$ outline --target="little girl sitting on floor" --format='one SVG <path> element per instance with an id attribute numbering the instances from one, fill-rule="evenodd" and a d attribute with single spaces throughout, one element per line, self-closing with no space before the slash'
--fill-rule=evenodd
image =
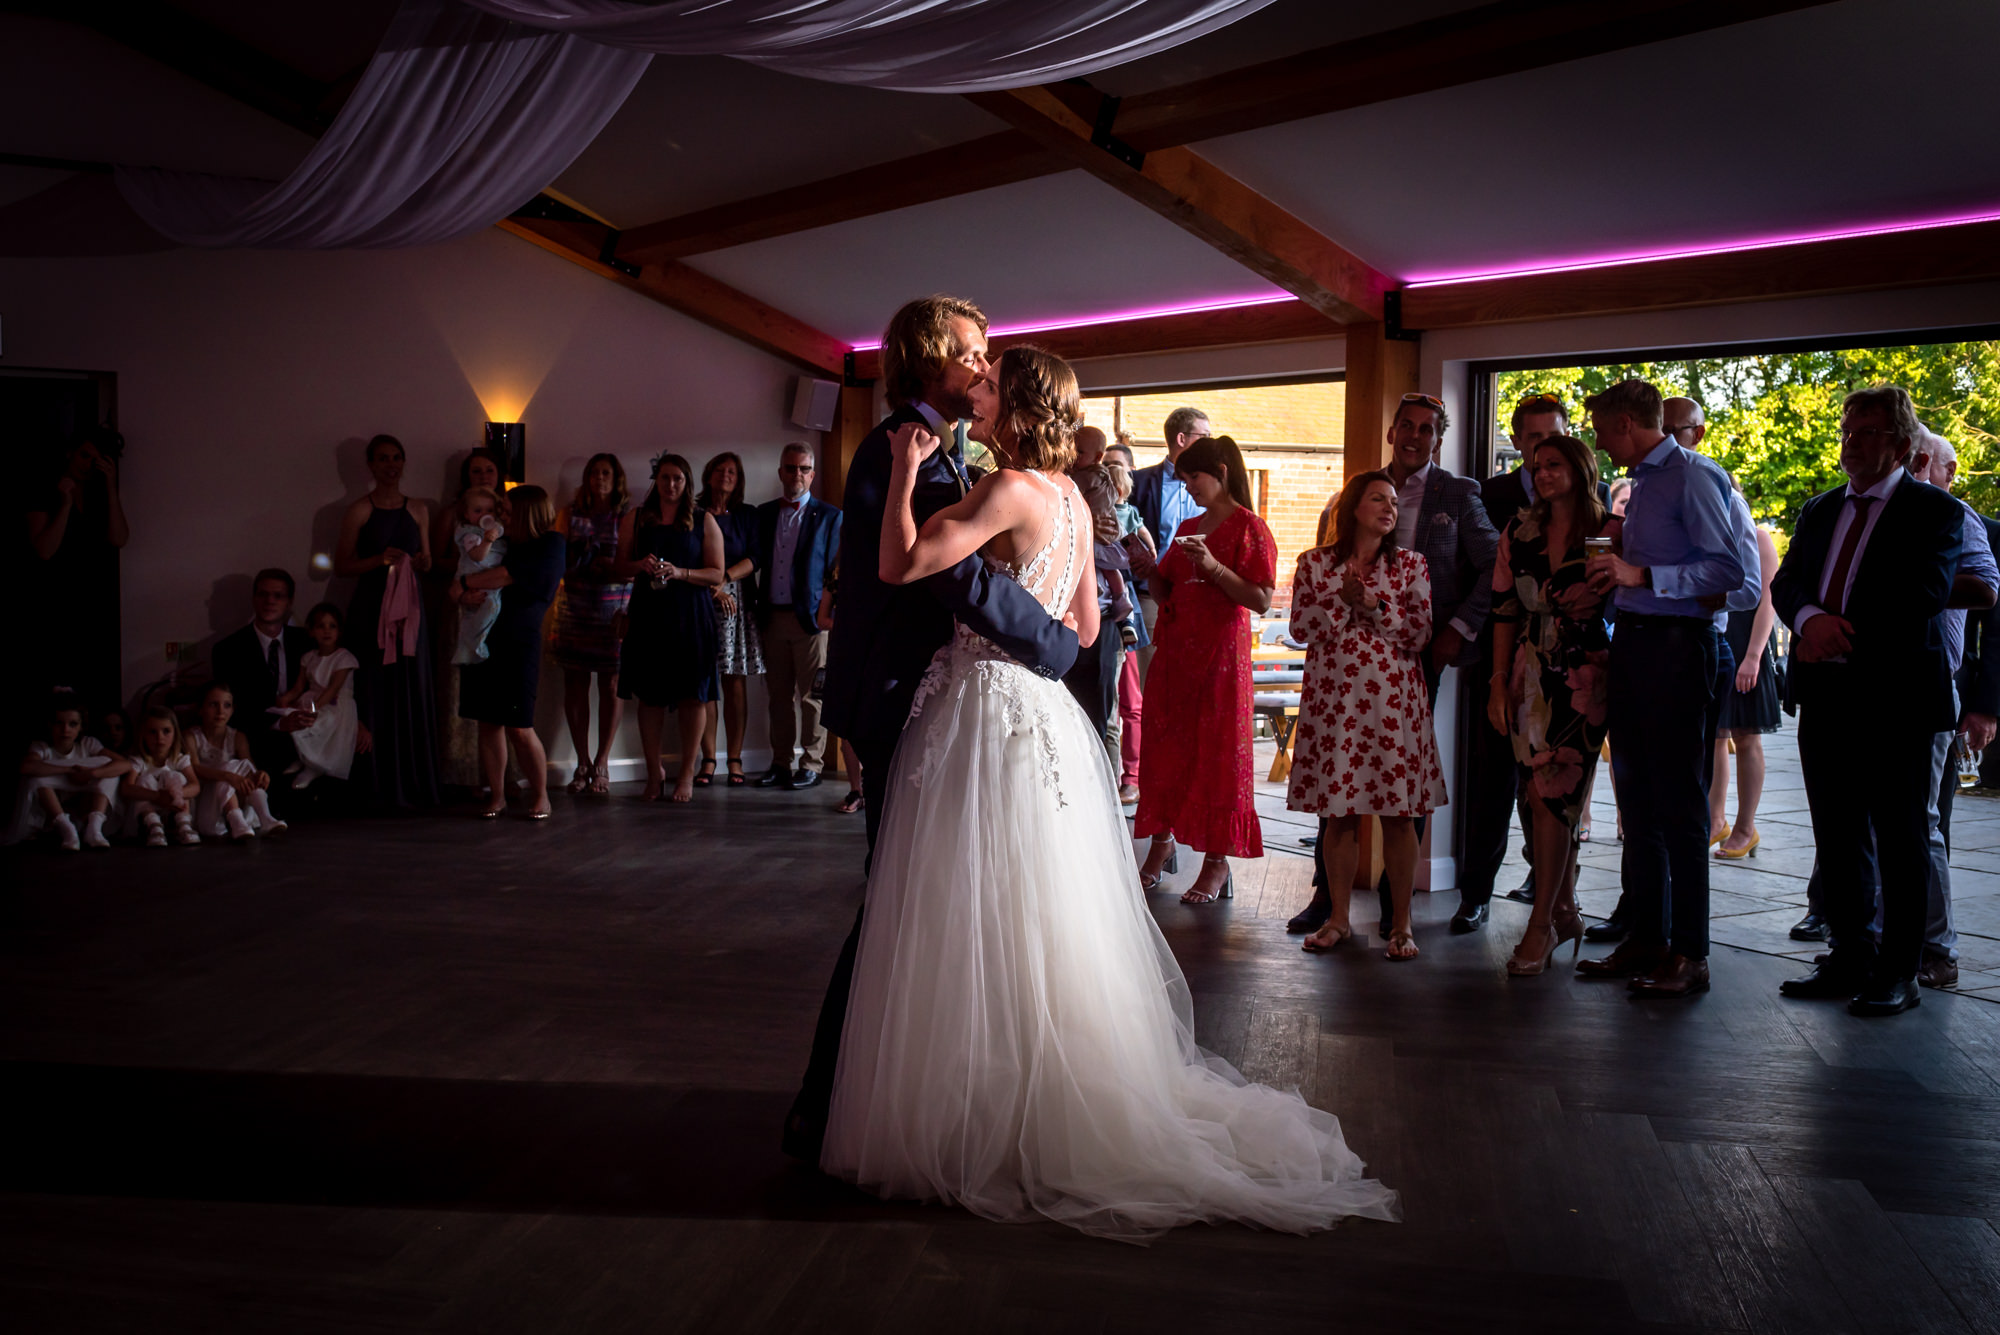
<path id="1" fill-rule="evenodd" d="M 460 521 L 453 533 L 453 543 L 459 554 L 456 573 L 460 578 L 496 567 L 505 559 L 504 526 L 498 516 L 499 499 L 497 493 L 485 486 L 469 487 L 460 501 Z M 485 662 L 489 653 L 485 640 L 500 611 L 500 599 L 488 596 L 473 607 L 460 606 L 458 639 L 452 661 L 456 666 Z"/>
<path id="2" fill-rule="evenodd" d="M 342 612 L 332 603 L 321 603 L 308 614 L 305 626 L 317 646 L 303 656 L 296 684 L 276 702 L 284 712 L 277 727 L 291 734 L 300 761 L 292 786 L 302 790 L 323 775 L 344 781 L 349 775 L 354 754 L 367 751 L 373 743 L 366 728 L 360 725 L 353 697 L 353 674 L 359 663 L 352 653 L 339 647 L 343 623 Z"/>
<path id="3" fill-rule="evenodd" d="M 234 693 L 228 684 L 216 681 L 205 692 L 197 725 L 187 733 L 194 773 L 203 784 L 195 816 L 197 831 L 210 837 L 227 836 L 241 843 L 259 834 L 274 834 L 288 827 L 270 811 L 267 791 L 271 777 L 253 764 L 246 735 L 228 726 L 234 711 Z"/>
<path id="4" fill-rule="evenodd" d="M 163 815 L 172 815 L 175 841 L 186 846 L 202 842 L 193 822 L 193 804 L 202 791 L 183 741 L 177 716 L 171 709 L 157 706 L 147 709 L 139 721 L 131 772 L 119 785 L 119 796 L 127 809 L 125 834 L 143 837 L 147 847 L 167 847 L 168 840 L 163 825 Z"/>
<path id="5" fill-rule="evenodd" d="M 63 851 L 74 852 L 81 846 L 99 849 L 110 847 L 103 828 L 119 776 L 130 771 L 130 763 L 105 749 L 96 739 L 83 735 L 83 711 L 67 692 L 59 694 L 49 710 L 47 740 L 31 743 L 19 770 L 24 780 L 8 842 L 16 842 L 47 829 Z M 80 839 L 74 815 L 81 814 L 85 824 Z"/>

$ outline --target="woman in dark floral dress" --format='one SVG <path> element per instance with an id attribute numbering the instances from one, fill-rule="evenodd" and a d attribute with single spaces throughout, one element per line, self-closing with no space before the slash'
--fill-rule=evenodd
<path id="1" fill-rule="evenodd" d="M 609 793 L 611 748 L 623 714 L 617 684 L 620 654 L 617 624 L 631 597 L 632 582 L 615 574 L 619 528 L 628 507 L 628 483 L 621 463 L 613 454 L 599 453 L 588 459 L 574 500 L 559 514 L 555 530 L 565 537 L 567 562 L 550 634 L 551 655 L 563 669 L 565 715 L 577 760 L 568 791 L 603 796 Z M 597 681 L 598 714 L 595 752 L 591 746 L 591 683 Z"/>
<path id="2" fill-rule="evenodd" d="M 1575 437 L 1557 436 L 1540 442 L 1530 462 L 1538 501 L 1506 528 L 1493 574 L 1494 670 L 1487 709 L 1494 728 L 1509 733 L 1530 801 L 1535 867 L 1560 869 L 1560 876 L 1536 876 L 1537 895 L 1526 932 L 1507 968 L 1519 977 L 1544 972 L 1562 941 L 1581 942 L 1583 929 L 1575 898 L 1577 834 L 1606 732 L 1608 640 L 1602 598 L 1584 585 L 1588 540 L 1616 543 L 1622 524 L 1598 502 L 1595 453 Z"/>

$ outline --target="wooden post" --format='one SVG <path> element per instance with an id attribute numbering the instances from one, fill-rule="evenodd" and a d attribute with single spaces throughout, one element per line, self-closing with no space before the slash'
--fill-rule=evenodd
<path id="1" fill-rule="evenodd" d="M 1402 395 L 1418 389 L 1418 343 L 1387 338 L 1380 322 L 1346 326 L 1346 405 L 1343 472 L 1345 481 L 1385 466 L 1390 457 L 1387 435 Z M 1382 873 L 1381 840 L 1376 822 L 1364 822 L 1359 829 L 1355 889 L 1373 890 Z"/>

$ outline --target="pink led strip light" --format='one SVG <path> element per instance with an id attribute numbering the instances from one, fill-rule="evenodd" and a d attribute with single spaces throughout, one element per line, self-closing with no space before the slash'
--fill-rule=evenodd
<path id="1" fill-rule="evenodd" d="M 1015 325 L 995 326 L 988 330 L 988 337 L 1003 337 L 1088 327 L 1104 324 L 1249 308 L 1298 300 L 1290 292 L 1279 292 L 1221 299 L 1199 303 L 1070 317 Z M 854 352 L 878 350 L 881 342 L 872 340 L 852 345 Z"/>
<path id="2" fill-rule="evenodd" d="M 1410 279 L 1405 286 L 1411 289 L 1594 270 L 1693 257 L 1711 256 L 1772 249 L 1822 242 L 1958 227 L 2000 221 L 2000 211 L 1975 215 L 1909 221 L 1816 233 L 1763 238 L 1660 252 L 1604 256 L 1492 271 L 1424 276 Z"/>

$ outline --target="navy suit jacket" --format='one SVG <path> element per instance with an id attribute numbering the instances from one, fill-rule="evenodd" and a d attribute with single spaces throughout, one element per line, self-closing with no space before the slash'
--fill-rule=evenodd
<path id="1" fill-rule="evenodd" d="M 1492 573 L 1498 550 L 1498 535 L 1481 500 L 1478 484 L 1433 464 L 1426 479 L 1425 490 L 1411 546 L 1427 559 L 1433 608 L 1433 635 L 1454 619 L 1462 622 L 1470 633 L 1454 662 L 1462 667 L 1477 661 L 1479 635 L 1485 624 L 1492 600 Z"/>
<path id="2" fill-rule="evenodd" d="M 1876 724 L 1857 717 L 1856 726 L 1877 726 L 1880 719 L 1893 718 L 1935 733 L 1957 724 L 1941 623 L 1962 552 L 1963 509 L 1955 497 L 1906 475 L 1885 502 L 1852 578 L 1851 592 L 1841 615 L 1854 627 L 1853 648 L 1845 663 L 1804 663 L 1794 653 L 1787 674 L 1787 689 L 1798 704 L 1867 705 Z M 1778 615 L 1796 632 L 1798 614 L 1809 605 L 1820 605 L 1819 587 L 1836 555 L 1830 550 L 1834 526 L 1849 493 L 1844 484 L 1813 498 L 1803 509 L 1771 590 Z"/>
<path id="3" fill-rule="evenodd" d="M 809 494 L 802 500 L 801 527 L 793 554 L 791 587 L 792 601 L 789 608 L 809 632 L 818 633 L 817 613 L 821 596 L 838 555 L 842 522 L 842 510 Z M 756 534 L 754 551 L 756 600 L 762 617 L 785 610 L 774 605 L 769 591 L 779 513 L 783 500 L 772 500 L 756 507 Z"/>
<path id="4" fill-rule="evenodd" d="M 829 643 L 823 703 L 826 725 L 845 737 L 861 738 L 906 722 L 921 676 L 937 650 L 952 638 L 954 617 L 1044 678 L 1059 679 L 1072 667 L 1079 649 L 1075 633 L 1047 613 L 1033 595 L 1009 578 L 993 574 L 976 552 L 954 567 L 907 585 L 888 585 L 879 578 L 879 543 L 891 467 L 889 436 L 904 423 L 925 421 L 914 406 L 896 409 L 863 439 L 848 467 L 840 542 L 841 573 L 837 615 Z M 919 524 L 965 494 L 946 457 L 946 446 L 925 461 L 916 480 L 912 506 Z"/>
<path id="5" fill-rule="evenodd" d="M 277 695 L 297 682 L 303 657 L 318 646 L 303 627 L 287 624 L 282 633 L 286 681 L 273 691 L 268 665 L 253 625 L 247 624 L 216 642 L 210 658 L 213 680 L 230 685 L 234 699 L 233 726 L 246 735 L 259 766 L 274 773 L 295 755 L 289 735 L 274 731 L 274 717 L 267 712 L 274 705 Z"/>

